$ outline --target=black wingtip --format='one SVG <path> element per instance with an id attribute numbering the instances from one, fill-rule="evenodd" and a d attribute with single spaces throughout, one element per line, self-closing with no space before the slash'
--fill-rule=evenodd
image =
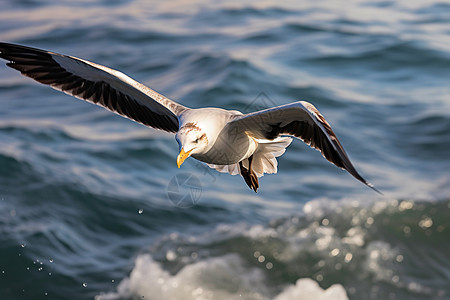
<path id="1" fill-rule="evenodd" d="M 383 196 L 385 195 L 381 192 L 381 191 L 374 187 L 374 185 L 368 182 L 366 182 L 364 183 L 374 191 Z"/>

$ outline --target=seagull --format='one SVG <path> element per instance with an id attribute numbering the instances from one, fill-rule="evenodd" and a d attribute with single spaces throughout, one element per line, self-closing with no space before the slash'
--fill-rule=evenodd
<path id="1" fill-rule="evenodd" d="M 321 113 L 310 102 L 300 101 L 246 114 L 237 111 L 210 107 L 192 109 L 175 102 L 116 70 L 83 59 L 20 45 L 0 42 L 0 57 L 8 61 L 6 65 L 41 83 L 68 94 L 103 107 L 112 112 L 147 126 L 173 133 L 179 146 L 179 154 L 176 160 L 178 169 L 189 156 L 205 163 L 210 167 L 220 172 L 242 176 L 249 188 L 257 192 L 259 185 L 258 178 L 264 175 L 277 173 L 277 158 L 283 154 L 294 138 L 298 138 L 311 147 L 321 152 L 326 159 L 338 167 L 347 171 L 358 180 L 379 193 L 377 189 L 357 172 L 332 129 Z"/>

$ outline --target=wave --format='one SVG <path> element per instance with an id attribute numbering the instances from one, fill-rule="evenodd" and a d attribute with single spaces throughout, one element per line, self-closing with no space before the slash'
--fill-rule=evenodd
<path id="1" fill-rule="evenodd" d="M 117 292 L 105 293 L 96 296 L 95 300 L 140 299 L 205 299 L 229 300 L 234 299 L 263 300 L 267 299 L 267 287 L 265 286 L 263 273 L 258 268 L 246 268 L 244 262 L 236 255 L 231 254 L 226 256 L 213 258 L 191 264 L 187 266 L 181 271 L 174 275 L 165 270 L 146 253 L 137 257 L 134 268 L 129 277 L 121 282 L 118 287 Z M 314 280 L 304 278 L 291 285 L 287 285 L 282 292 L 275 296 L 274 300 L 288 300 L 292 299 L 303 300 L 317 300 L 338 299 L 343 300 L 348 299 L 344 288 L 340 285 L 334 285 L 324 291 Z"/>
<path id="2" fill-rule="evenodd" d="M 398 299 L 432 299 L 448 292 L 447 279 L 442 272 L 450 267 L 446 258 L 450 245 L 447 237 L 450 227 L 446 219 L 446 212 L 450 206 L 450 199 L 434 202 L 414 202 L 407 200 L 393 200 L 360 205 L 360 201 L 344 200 L 340 202 L 325 200 L 307 202 L 302 213 L 288 218 L 275 219 L 268 224 L 253 225 L 242 223 L 231 225 L 219 225 L 213 230 L 202 234 L 190 235 L 174 233 L 166 235 L 150 248 L 151 254 L 142 254 L 138 256 L 130 276 L 122 280 L 115 292 L 99 294 L 96 299 L 134 299 L 143 296 L 147 299 L 176 299 L 185 294 L 186 299 L 234 299 L 240 296 L 244 299 L 351 299 L 386 299 L 394 293 Z M 427 259 L 423 261 L 422 251 L 427 251 Z M 427 276 L 423 277 L 425 267 Z"/>
<path id="3" fill-rule="evenodd" d="M 167 79 L 175 80 L 184 86 L 183 91 L 183 102 L 190 103 L 190 107 L 201 106 L 222 106 L 226 103 L 228 103 L 225 108 L 243 109 L 247 105 L 263 90 L 270 91 L 275 91 L 277 86 L 273 78 L 270 74 L 270 69 L 263 69 L 244 58 L 236 58 L 224 53 L 213 53 L 208 51 L 201 53 L 186 53 L 185 58 L 177 65 L 178 73 L 168 75 Z"/>
<path id="4" fill-rule="evenodd" d="M 334 54 L 325 54 L 323 53 L 302 59 L 303 62 L 313 63 L 316 65 L 332 65 L 336 68 L 351 68 L 359 69 L 363 65 L 365 70 L 370 69 L 374 69 L 375 71 L 392 72 L 397 76 L 404 80 L 411 77 L 407 72 L 411 72 L 411 69 L 416 69 L 425 74 L 429 73 L 430 76 L 436 72 L 445 72 L 444 66 L 449 63 L 450 59 L 448 56 L 435 50 L 428 48 L 424 45 L 414 41 L 392 41 L 386 45 L 382 43 L 378 44 L 376 49 L 367 48 L 367 45 L 362 45 L 350 53 Z"/>

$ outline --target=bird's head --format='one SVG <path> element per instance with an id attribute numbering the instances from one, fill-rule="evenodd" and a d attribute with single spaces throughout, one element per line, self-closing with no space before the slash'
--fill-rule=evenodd
<path id="1" fill-rule="evenodd" d="M 179 145 L 180 152 L 177 158 L 177 165 L 179 169 L 181 165 L 185 160 L 185 159 L 194 154 L 201 153 L 205 152 L 208 146 L 208 140 L 206 132 L 199 127 L 197 123 L 192 123 L 192 122 L 184 125 L 180 128 L 175 137 Z"/>

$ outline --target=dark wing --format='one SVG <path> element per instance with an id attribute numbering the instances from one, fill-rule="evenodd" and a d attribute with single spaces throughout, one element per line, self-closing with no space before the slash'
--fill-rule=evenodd
<path id="1" fill-rule="evenodd" d="M 170 132 L 177 132 L 179 125 L 177 116 L 187 108 L 178 104 L 120 72 L 85 60 L 33 48 L 7 43 L 0 43 L 0 57 L 9 61 L 8 66 L 20 71 L 24 75 L 29 77 L 41 83 L 49 85 L 53 88 L 87 101 L 101 106 L 113 112 L 131 119 L 141 124 Z"/>
<path id="2" fill-rule="evenodd" d="M 229 130 L 237 130 L 246 132 L 248 135 L 258 139 L 265 139 L 272 140 L 278 137 L 287 135 L 297 137 L 313 148 L 319 150 L 326 159 L 337 166 L 346 170 L 357 179 L 378 192 L 373 185 L 366 181 L 355 169 L 338 139 L 329 124 L 315 107 L 311 104 L 305 101 L 301 101 L 286 105 L 272 108 L 249 114 L 239 116 L 227 125 Z"/>

